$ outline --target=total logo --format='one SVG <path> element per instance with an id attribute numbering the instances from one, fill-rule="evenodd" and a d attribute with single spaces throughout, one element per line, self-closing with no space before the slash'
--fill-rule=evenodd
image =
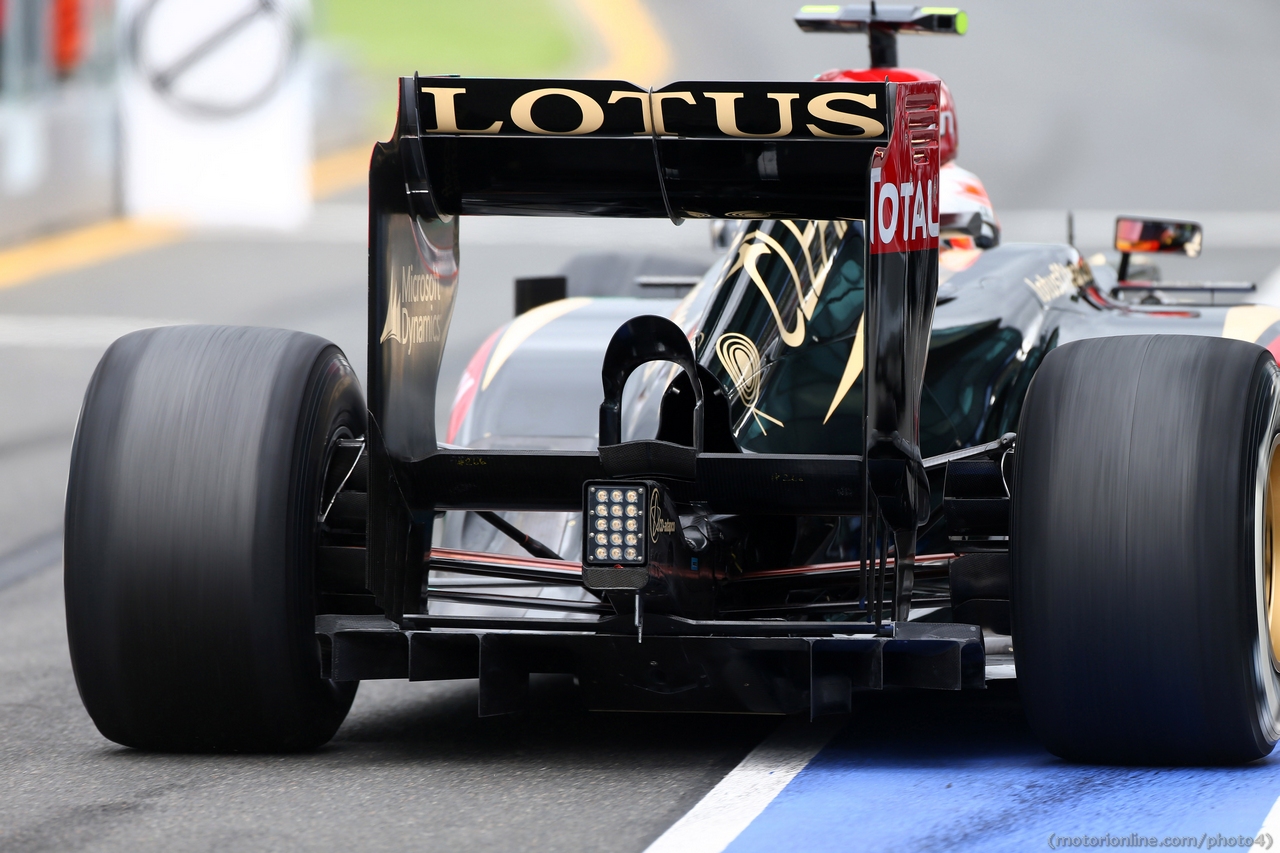
<path id="1" fill-rule="evenodd" d="M 868 241 L 871 254 L 892 253 L 936 249 L 940 235 L 939 112 L 940 83 L 935 81 L 898 84 L 895 108 L 895 131 L 886 147 L 877 148 L 871 158 Z M 954 130 L 954 116 L 949 123 Z"/>
<path id="2" fill-rule="evenodd" d="M 872 221 L 870 231 L 873 252 L 908 251 L 924 249 L 937 244 L 929 241 L 938 239 L 940 232 L 938 209 L 938 182 L 934 176 L 926 180 L 893 182 L 883 180 L 883 168 L 872 168 L 871 173 L 871 204 Z"/>

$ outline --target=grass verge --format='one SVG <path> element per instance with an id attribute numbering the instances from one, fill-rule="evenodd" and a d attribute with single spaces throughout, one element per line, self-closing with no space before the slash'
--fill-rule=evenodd
<path id="1" fill-rule="evenodd" d="M 541 76 L 565 72 L 578 58 L 581 48 L 571 23 L 565 19 L 563 7 L 554 0 L 318 0 L 316 12 L 317 34 L 352 51 L 370 72 L 394 77 L 418 72 L 422 74 L 457 74 L 473 76 Z"/>

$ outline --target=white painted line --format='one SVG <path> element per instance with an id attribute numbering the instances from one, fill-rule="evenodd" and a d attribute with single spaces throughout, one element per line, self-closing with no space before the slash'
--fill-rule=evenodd
<path id="1" fill-rule="evenodd" d="M 758 746 L 692 809 L 647 848 L 645 853 L 721 853 L 769 804 L 817 754 L 837 731 L 847 723 L 847 718 L 826 718 L 812 723 L 802 719 L 788 720 Z"/>
<path id="2" fill-rule="evenodd" d="M 1264 849 L 1271 849 L 1276 840 L 1280 840 L 1280 799 L 1276 800 L 1264 821 L 1263 825 L 1253 837 L 1257 838 L 1265 834 L 1266 838 Z"/>
<path id="3" fill-rule="evenodd" d="M 186 321 L 139 317 L 99 315 L 36 315 L 0 314 L 0 347 L 98 348 L 103 350 L 121 336 L 145 328 L 182 324 Z"/>

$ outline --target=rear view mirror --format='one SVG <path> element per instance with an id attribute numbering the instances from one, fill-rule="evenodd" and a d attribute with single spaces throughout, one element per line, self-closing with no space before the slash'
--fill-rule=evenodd
<path id="1" fill-rule="evenodd" d="M 1202 230 L 1200 224 L 1195 222 L 1118 217 L 1116 223 L 1114 247 L 1122 254 L 1117 277 L 1119 281 L 1126 281 L 1128 277 L 1130 254 L 1135 252 L 1150 253 L 1182 253 L 1192 258 L 1199 256 L 1202 246 Z"/>
<path id="2" fill-rule="evenodd" d="M 1198 223 L 1178 221 L 1155 220 L 1119 217 L 1116 221 L 1115 248 L 1122 253 L 1142 252 L 1154 253 L 1182 252 L 1193 259 L 1200 254 L 1202 243 L 1202 229 Z"/>

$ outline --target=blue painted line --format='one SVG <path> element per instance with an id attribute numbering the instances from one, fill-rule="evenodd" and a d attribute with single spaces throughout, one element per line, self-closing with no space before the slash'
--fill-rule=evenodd
<path id="1" fill-rule="evenodd" d="M 1030 734 L 1011 687 L 1003 696 L 972 701 L 914 693 L 873 702 L 807 766 L 727 849 L 731 853 L 802 850 L 806 853 L 883 849 L 936 849 L 960 851 L 1022 851 L 1048 848 L 1050 835 L 1126 837 L 1133 833 L 1148 837 L 1255 836 L 1280 794 L 1280 755 L 1238 768 L 1116 768 L 1067 764 L 1045 751 Z"/>

